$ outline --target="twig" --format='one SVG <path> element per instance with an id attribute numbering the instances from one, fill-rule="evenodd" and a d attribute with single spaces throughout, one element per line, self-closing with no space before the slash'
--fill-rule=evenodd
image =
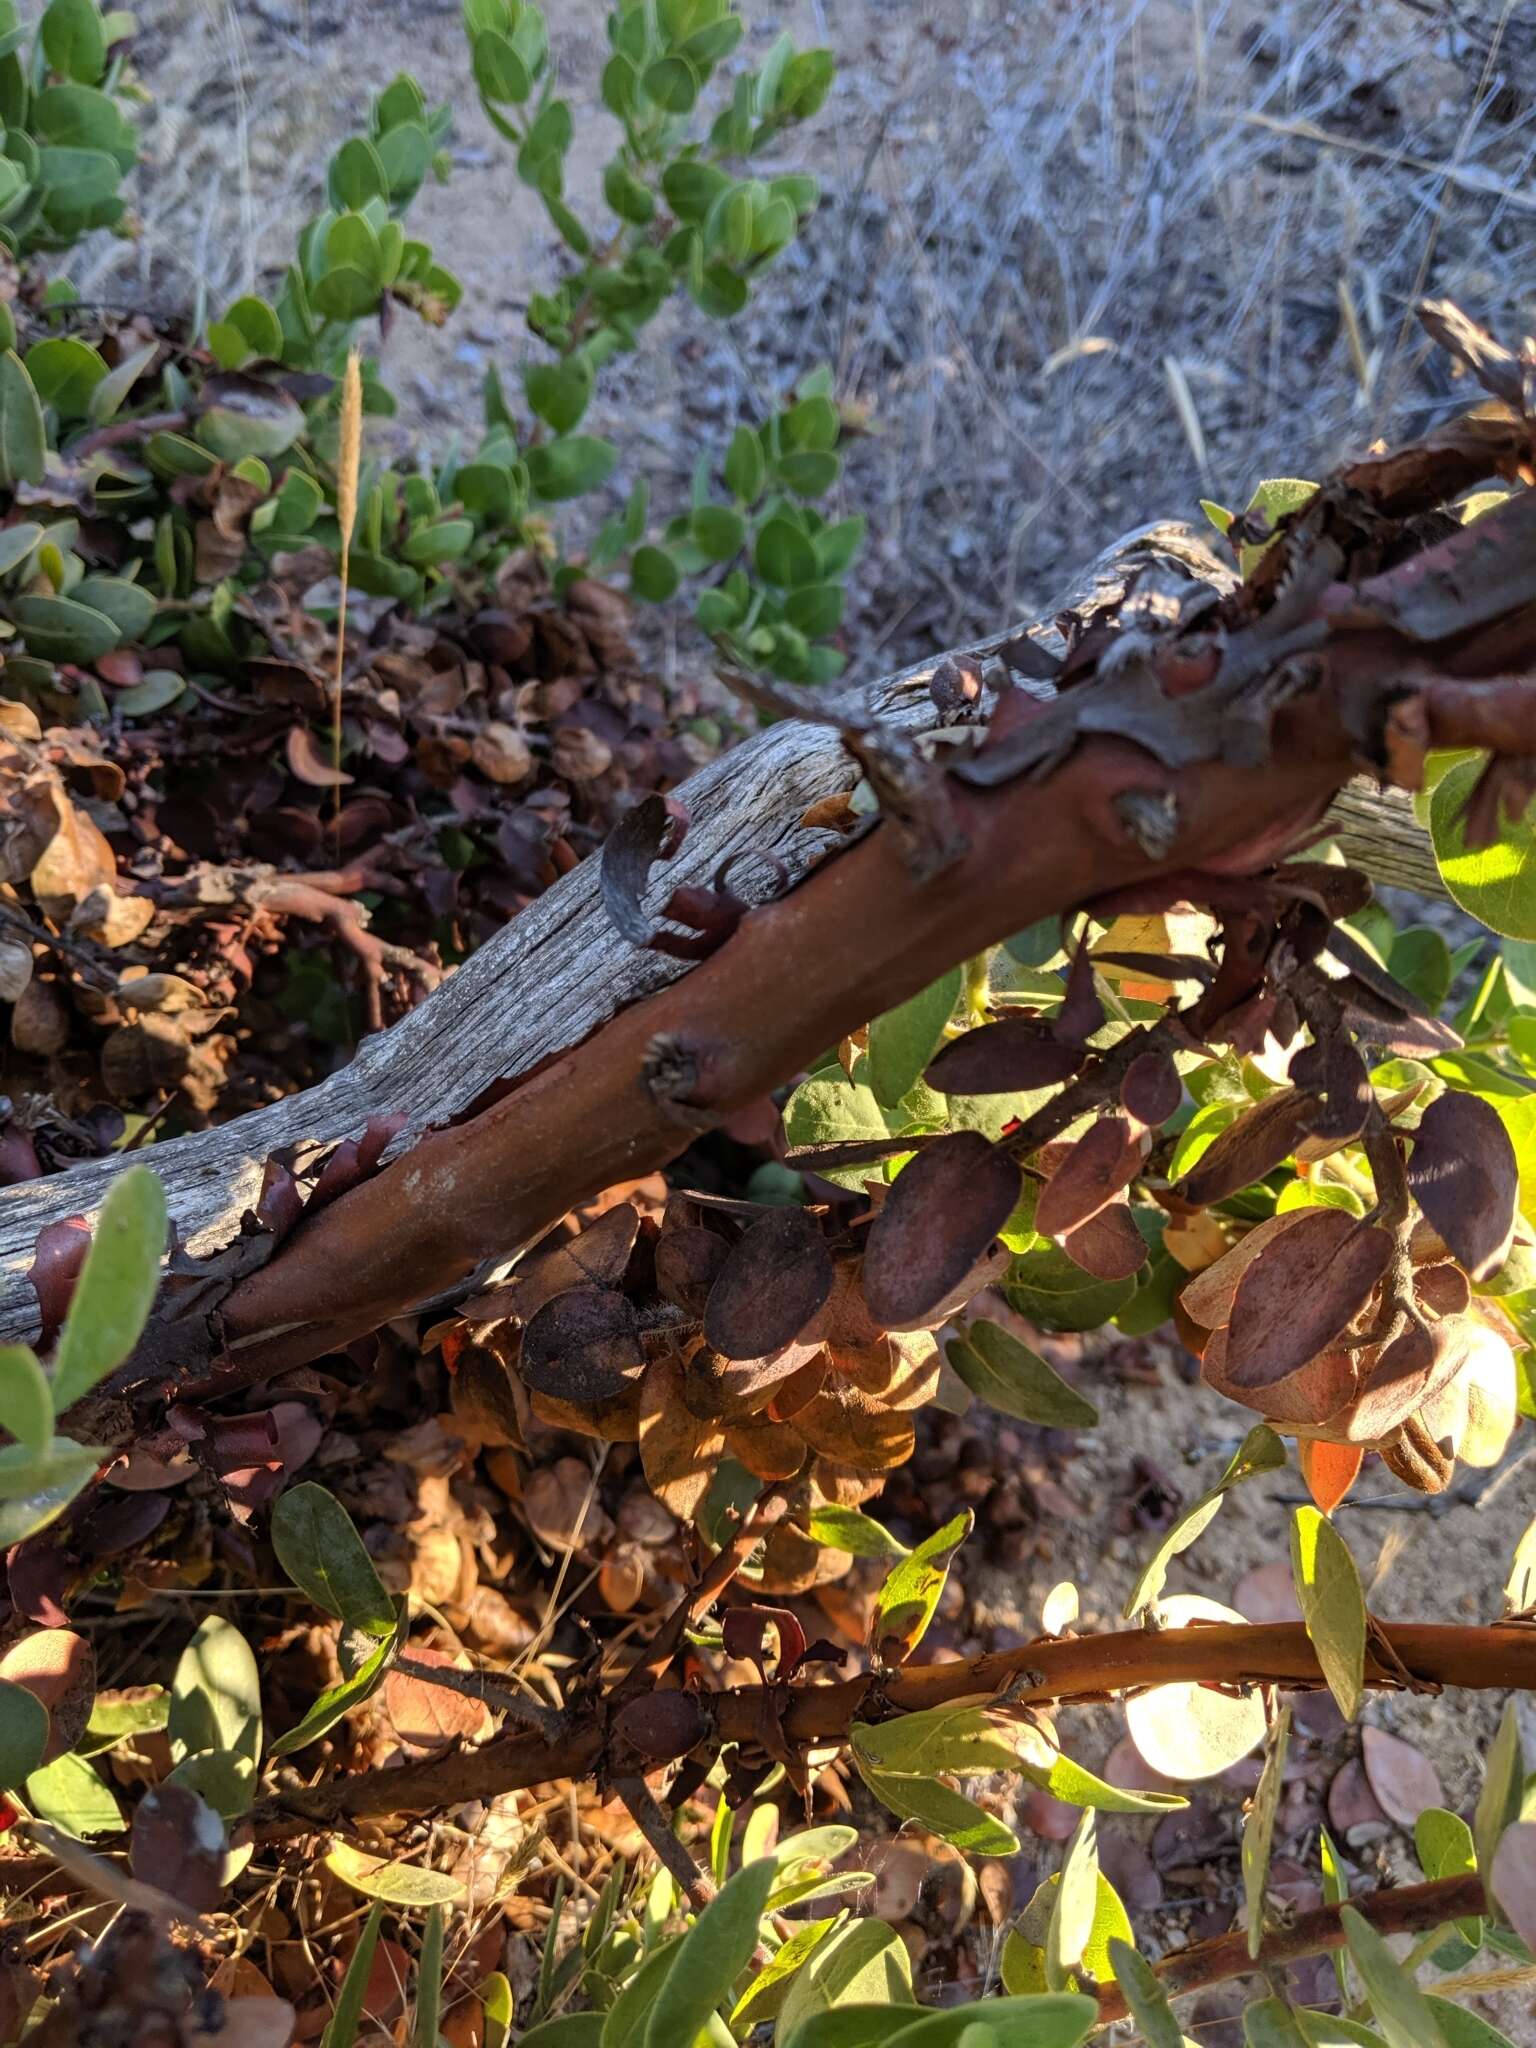
<path id="1" fill-rule="evenodd" d="M 713 1558 L 695 1586 L 687 1592 L 669 1614 L 639 1662 L 616 1688 L 616 1698 L 645 1689 L 664 1671 L 679 1646 L 687 1628 L 706 1611 L 733 1580 L 767 1530 L 783 1519 L 788 1507 L 782 1486 L 775 1485 L 766 1491 L 729 1540 Z"/>
<path id="2" fill-rule="evenodd" d="M 670 1821 L 640 1776 L 622 1776 L 614 1780 L 614 1788 L 647 1842 L 696 1912 L 700 1912 L 717 1893 L 711 1879 L 696 1863 L 674 1831 Z"/>
<path id="3" fill-rule="evenodd" d="M 1313 1954 L 1346 1946 L 1341 1905 L 1324 1905 L 1300 1915 L 1290 1926 L 1264 1938 L 1257 1957 L 1250 1956 L 1246 1930 L 1218 1937 L 1169 1956 L 1154 1966 L 1163 1988 L 1170 1996 L 1181 1996 L 1233 1978 L 1270 1971 Z M 1420 1932 L 1483 1913 L 1488 1905 L 1482 1882 L 1474 1873 L 1376 1893 L 1346 1902 L 1382 1935 Z M 1118 1986 L 1109 1985 L 1098 1993 L 1100 2026 L 1128 2018 L 1128 2008 Z"/>
<path id="4" fill-rule="evenodd" d="M 497 1682 L 492 1676 L 476 1670 L 466 1671 L 449 1666 L 430 1665 L 404 1654 L 396 1659 L 392 1669 L 404 1676 L 428 1685 L 437 1686 L 480 1702 L 539 1735 L 548 1744 L 559 1740 L 566 1726 L 565 1715 Z"/>

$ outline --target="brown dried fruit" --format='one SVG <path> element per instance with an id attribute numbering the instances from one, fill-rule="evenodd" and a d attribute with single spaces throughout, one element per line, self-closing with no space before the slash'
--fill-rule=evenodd
<path id="1" fill-rule="evenodd" d="M 614 1717 L 613 1730 L 618 1739 L 643 1755 L 662 1762 L 682 1759 L 704 1739 L 709 1729 L 708 1708 L 697 1694 L 668 1689 L 654 1691 L 626 1702 Z"/>

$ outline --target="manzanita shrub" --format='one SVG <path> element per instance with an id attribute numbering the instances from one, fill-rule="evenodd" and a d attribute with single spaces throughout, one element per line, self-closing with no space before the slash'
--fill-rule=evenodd
<path id="1" fill-rule="evenodd" d="M 1233 1489 L 1295 1457 L 1317 1505 L 1294 1511 L 1288 1540 L 1296 1603 L 1337 1708 L 1354 1720 L 1377 1666 L 1359 1571 L 1330 1515 L 1370 1452 L 1412 1489 L 1443 1488 L 1457 1462 L 1496 1462 L 1529 1398 L 1536 1109 L 1526 942 L 1470 943 L 1459 958 L 1428 925 L 1396 929 L 1355 873 L 1324 855 L 1233 885 L 1230 908 L 1136 912 L 1026 933 L 833 1050 L 784 1111 L 801 1198 L 764 1205 L 678 1190 L 657 1222 L 623 1202 L 427 1335 L 453 1367 L 453 1406 L 504 1444 L 538 1423 L 638 1444 L 649 1486 L 710 1547 L 763 1516 L 720 1630 L 693 1628 L 694 1659 L 747 1658 L 782 1709 L 821 1655 L 783 1600 L 870 1557 L 888 1560 L 864 1652 L 877 1687 L 898 1679 L 925 1638 L 973 1519 L 964 1512 L 910 1549 L 867 1510 L 886 1473 L 912 1454 L 917 1410 L 972 1401 L 1025 1422 L 1091 1430 L 1098 1413 L 1027 1341 L 1032 1333 L 1178 1328 L 1210 1384 L 1257 1416 L 1223 1473 L 1148 1549 L 1124 1612 L 1162 1635 L 1241 1617 L 1165 1582 Z M 617 1865 L 571 1946 L 553 1915 L 531 2004 L 494 1973 L 479 1987 L 486 2028 L 548 2048 L 771 2039 L 783 2048 L 1077 2043 L 1124 2015 L 1150 2044 L 1182 2042 L 1172 1994 L 1098 1859 L 1098 1817 L 1167 1814 L 1198 1783 L 1262 1753 L 1241 1847 L 1249 1955 L 1287 1924 L 1267 1879 L 1291 1724 L 1266 1691 L 1177 1678 L 1131 1690 L 1121 1710 L 1153 1791 L 1089 1771 L 1062 1729 L 993 1688 L 917 1709 L 859 1710 L 840 1733 L 850 1770 L 894 1817 L 970 1857 L 1011 1857 L 1021 1845 L 999 1788 L 1027 1784 L 1082 1813 L 1061 1860 L 1005 1934 L 993 1993 L 968 2005 L 926 2005 L 899 1933 L 860 1909 L 873 1873 L 844 1867 L 860 1832 L 842 1823 L 780 1834 L 808 1795 L 807 1749 L 740 1733 L 722 1742 L 705 1694 L 625 1688 L 557 1713 L 412 1643 L 431 1615 L 385 1585 L 350 1516 L 324 1484 L 290 1481 L 274 1448 L 276 1497 L 257 1512 L 296 1607 L 335 1632 L 336 1677 L 280 1732 L 268 1727 L 260 1663 L 237 1621 L 216 1610 L 191 1631 L 159 1684 L 99 1700 L 88 1636 L 62 1624 L 21 1634 L 0 1656 L 0 1772 L 11 1811 L 86 1889 L 123 1897 L 112 1837 L 126 1834 L 135 1906 L 169 1920 L 230 1906 L 262 1827 L 328 1794 L 283 1792 L 288 1758 L 313 1767 L 351 1715 L 449 1686 L 473 1722 L 490 1704 L 558 1750 L 593 1711 L 609 1716 L 604 1766 L 624 1797 L 664 1768 L 673 1809 L 714 1810 L 707 1871 Z M 1337 2013 L 1271 1993 L 1245 2009 L 1248 2043 L 1487 2048 L 1506 2037 L 1434 1989 L 1488 1949 L 1498 1967 L 1530 1968 L 1536 1936 L 1536 1832 L 1513 1701 L 1486 1756 L 1475 1815 L 1419 1811 L 1414 1839 L 1426 1881 L 1461 1887 L 1403 1960 L 1350 1898 L 1348 1863 L 1325 1831 L 1316 1854 L 1349 1954 Z M 0 1358 L 4 1529 L 13 1561 L 68 1516 L 104 1456 L 58 1432 L 55 1415 L 99 1385 L 133 1347 L 155 1292 L 166 1219 L 154 1174 L 137 1167 L 118 1179 L 94 1237 L 62 1232 L 34 1275 L 46 1322 L 40 1348 Z M 430 2040 L 445 1992 L 444 1933 L 472 1903 L 460 1858 L 360 1847 L 343 1824 L 322 1850 L 327 1876 L 369 1903 L 327 2039 L 348 2048 L 381 1940 L 410 1968 L 418 2040 Z M 156 1734 L 171 1765 L 128 1815 L 103 1762 Z M 1536 1523 L 1509 1570 L 1507 1612 L 1536 1612 Z"/>

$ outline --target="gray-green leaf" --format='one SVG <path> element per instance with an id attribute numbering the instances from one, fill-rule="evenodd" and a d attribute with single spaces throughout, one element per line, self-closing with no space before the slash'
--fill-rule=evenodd
<path id="1" fill-rule="evenodd" d="M 128 1358 L 142 1331 L 158 1289 L 167 1228 L 165 1193 L 159 1178 L 146 1166 L 131 1166 L 110 1184 L 70 1305 L 53 1364 L 53 1399 L 61 1414 Z"/>
<path id="2" fill-rule="evenodd" d="M 348 1513 L 327 1489 L 311 1481 L 286 1490 L 272 1511 L 271 1534 L 274 1549 L 286 1574 L 317 1606 L 379 1641 L 392 1634 L 396 1625 L 396 1608 L 380 1581 L 372 1561 Z"/>

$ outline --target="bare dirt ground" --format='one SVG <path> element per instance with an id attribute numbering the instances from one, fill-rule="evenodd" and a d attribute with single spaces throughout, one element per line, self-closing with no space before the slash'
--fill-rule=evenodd
<path id="1" fill-rule="evenodd" d="M 1451 399 L 1450 383 L 1409 320 L 1416 295 L 1453 295 L 1507 335 L 1536 330 L 1536 11 L 1527 0 L 1450 20 L 1435 0 L 1278 0 L 1267 8 L 1213 0 L 800 0 L 757 0 L 748 52 L 784 28 L 836 47 L 843 67 L 828 108 L 794 149 L 825 181 L 823 211 L 737 329 L 682 313 L 620 370 L 593 416 L 622 446 L 621 487 L 644 468 L 662 507 L 683 496 L 696 453 L 822 358 L 872 417 L 841 490 L 871 521 L 849 633 L 854 673 L 874 674 L 1046 602 L 1089 553 L 1144 517 L 1191 510 L 1198 495 L 1239 502 L 1261 474 L 1306 474 L 1379 435 L 1421 430 Z M 456 7 L 437 0 L 161 0 L 143 9 L 142 68 L 160 98 L 141 182 L 142 240 L 82 266 L 93 289 L 215 303 L 259 280 L 314 203 L 326 155 L 398 67 L 455 107 L 453 178 L 425 193 L 412 220 L 465 281 L 465 304 L 445 333 L 399 324 L 386 362 L 407 428 L 434 444 L 479 431 L 478 383 L 489 360 L 514 384 L 527 298 L 559 261 L 545 218 L 473 102 Z M 1184 1380 L 1165 1346 L 1144 1379 L 1087 1369 L 1109 1424 L 1062 1473 L 1076 1517 L 1047 1512 L 1026 1544 L 975 1565 L 948 1641 L 960 1652 L 1038 1629 L 1043 1594 L 1064 1577 L 1084 1587 L 1084 1627 L 1109 1626 L 1153 1535 L 1105 1532 L 1134 1489 L 1133 1451 L 1191 1500 L 1213 1478 L 1244 1424 L 1234 1409 Z M 1442 1517 L 1356 1505 L 1340 1516 L 1380 1614 L 1492 1619 L 1510 1549 L 1533 1508 L 1527 1467 L 1480 1508 L 1457 1504 Z M 1239 1491 L 1169 1584 L 1229 1601 L 1245 1574 L 1283 1551 L 1290 1474 Z M 591 202 L 613 135 L 596 95 L 603 50 L 600 0 L 554 0 L 551 40 L 580 118 L 571 179 L 577 203 Z M 1367 1718 L 1418 1742 L 1438 1770 L 1449 1805 L 1467 1805 L 1498 1700 L 1378 1700 Z M 1151 1912 L 1154 1938 L 1177 1941 L 1205 1922 L 1170 1885 Z M 1355 1855 L 1410 1872 L 1406 1837 L 1395 1831 Z M 1531 2039 L 1530 1985 L 1501 2009 L 1514 2038 Z M 666 661 L 700 660 L 685 634 Z"/>

